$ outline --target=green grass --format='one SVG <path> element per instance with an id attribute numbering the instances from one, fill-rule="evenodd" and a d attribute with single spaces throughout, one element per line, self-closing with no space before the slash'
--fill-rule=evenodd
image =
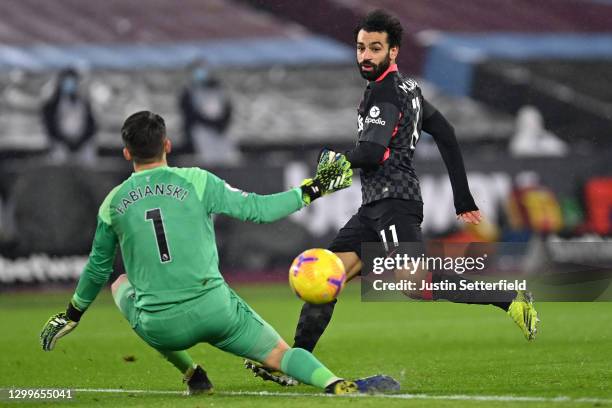
<path id="1" fill-rule="evenodd" d="M 331 324 L 316 350 L 319 358 L 339 376 L 357 377 L 380 373 L 391 375 L 402 382 L 402 393 L 437 395 L 506 395 L 549 398 L 565 396 L 573 400 L 553 404 L 549 401 L 500 401 L 405 399 L 384 399 L 373 397 L 256 396 L 223 394 L 236 391 L 315 393 L 316 389 L 306 386 L 285 389 L 252 377 L 242 367 L 241 359 L 200 344 L 191 350 L 194 359 L 205 365 L 218 393 L 212 396 L 191 397 L 172 395 L 80 392 L 72 402 L 0 402 L 16 406 L 75 406 L 221 407 L 312 407 L 316 405 L 346 407 L 445 406 L 460 407 L 485 407 L 608 406 L 612 396 L 612 303 L 541 303 L 537 305 L 542 321 L 538 340 L 527 344 L 519 330 L 503 312 L 491 306 L 469 306 L 444 303 L 360 303 L 358 285 L 352 284 L 341 297 Z M 39 331 L 49 315 L 63 309 L 69 299 L 70 293 L 0 294 L 0 388 L 79 388 L 183 391 L 184 387 L 179 373 L 135 335 L 115 307 L 108 292 L 104 292 L 87 313 L 77 330 L 60 341 L 54 352 L 42 353 L 38 341 Z M 291 295 L 286 285 L 237 286 L 237 291 L 289 341 L 292 337 L 301 304 Z M 577 398 L 596 398 L 602 401 L 578 402 Z M 135 362 L 124 362 L 125 356 L 135 356 Z"/>

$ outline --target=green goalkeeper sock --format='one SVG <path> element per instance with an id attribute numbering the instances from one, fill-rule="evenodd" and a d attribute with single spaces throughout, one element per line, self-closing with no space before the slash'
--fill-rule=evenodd
<path id="1" fill-rule="evenodd" d="M 191 357 L 187 351 L 166 351 L 158 350 L 162 355 L 178 369 L 181 373 L 185 374 L 189 369 L 193 369 L 195 365 Z"/>
<path id="2" fill-rule="evenodd" d="M 281 370 L 299 381 L 323 389 L 328 385 L 340 379 L 335 375 L 309 352 L 300 348 L 292 348 L 285 352 L 281 361 Z"/>

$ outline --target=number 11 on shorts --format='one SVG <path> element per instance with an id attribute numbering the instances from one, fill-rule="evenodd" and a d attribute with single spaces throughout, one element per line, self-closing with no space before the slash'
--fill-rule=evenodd
<path id="1" fill-rule="evenodd" d="M 395 224 L 391 224 L 388 228 L 391 234 L 393 244 L 395 247 L 399 246 L 399 242 Z M 385 229 L 380 230 L 380 235 L 384 245 L 386 251 L 389 251 L 389 249 L 386 236 Z"/>

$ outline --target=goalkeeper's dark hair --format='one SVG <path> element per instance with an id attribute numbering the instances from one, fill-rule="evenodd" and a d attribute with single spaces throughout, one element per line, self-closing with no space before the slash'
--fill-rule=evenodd
<path id="1" fill-rule="evenodd" d="M 357 40 L 357 36 L 360 30 L 363 30 L 367 32 L 386 32 L 390 48 L 395 46 L 400 47 L 403 33 L 403 29 L 400 20 L 381 9 L 377 9 L 367 14 L 359 23 L 355 29 L 354 34 L 355 41 Z"/>
<path id="2" fill-rule="evenodd" d="M 164 141 L 166 137 L 166 126 L 163 118 L 159 115 L 149 111 L 140 111 L 129 116 L 125 121 L 122 127 L 121 132 L 122 138 L 126 147 L 132 156 L 133 160 L 137 163 L 142 164 L 150 163 L 159 160 L 163 156 L 164 148 Z"/>

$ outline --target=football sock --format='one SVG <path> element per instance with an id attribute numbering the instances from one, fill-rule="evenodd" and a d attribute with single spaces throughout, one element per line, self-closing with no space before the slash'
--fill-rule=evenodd
<path id="1" fill-rule="evenodd" d="M 300 348 L 292 348 L 285 352 L 281 361 L 281 371 L 303 383 L 315 386 L 322 389 L 339 379 L 326 367 L 309 352 Z"/>
<path id="2" fill-rule="evenodd" d="M 329 303 L 319 305 L 306 303 L 302 307 L 294 339 L 294 347 L 301 348 L 306 350 L 312 352 L 321 336 L 330 322 L 337 299 Z"/>
<path id="3" fill-rule="evenodd" d="M 474 304 L 490 304 L 507 311 L 510 305 L 516 296 L 516 291 L 488 290 L 460 290 L 460 282 L 472 282 L 471 280 L 463 278 L 455 274 L 444 274 L 434 273 L 431 277 L 433 283 L 438 283 L 442 281 L 452 282 L 456 284 L 458 290 L 434 290 L 432 296 L 434 300 L 442 299 L 457 303 Z"/>
<path id="4" fill-rule="evenodd" d="M 184 374 L 190 369 L 192 369 L 195 365 L 191 357 L 187 351 L 176 351 L 158 350 L 162 355 L 180 371 Z"/>

